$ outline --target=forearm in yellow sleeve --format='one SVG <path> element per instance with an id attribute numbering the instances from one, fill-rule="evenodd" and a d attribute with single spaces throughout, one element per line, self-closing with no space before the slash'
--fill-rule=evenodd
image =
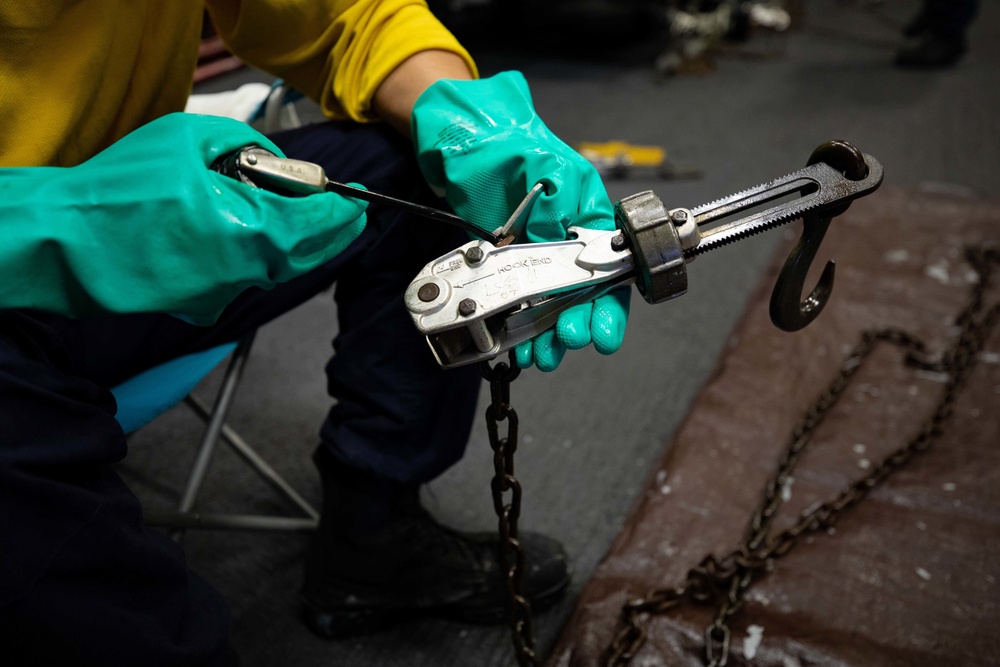
<path id="1" fill-rule="evenodd" d="M 208 6 L 217 30 L 227 46 L 249 63 L 284 79 L 291 85 L 319 103 L 327 117 L 367 121 L 378 118 L 372 109 L 372 96 L 384 79 L 405 60 L 420 51 L 441 50 L 455 53 L 465 60 L 474 77 L 477 73 L 474 61 L 448 30 L 432 14 L 423 0 L 208 0 Z"/>

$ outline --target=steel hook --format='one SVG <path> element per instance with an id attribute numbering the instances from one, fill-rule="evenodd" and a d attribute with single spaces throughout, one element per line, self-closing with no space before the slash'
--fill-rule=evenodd
<path id="1" fill-rule="evenodd" d="M 775 326 L 785 331 L 796 331 L 810 324 L 822 311 L 832 290 L 835 272 L 835 264 L 833 260 L 828 261 L 816 286 L 803 301 L 801 297 L 807 274 L 821 244 L 832 218 L 846 211 L 850 202 L 829 208 L 810 211 L 803 216 L 803 232 L 798 242 L 790 253 L 777 279 L 770 301 L 770 317 Z M 869 172 L 862 153 L 847 141 L 833 140 L 820 145 L 811 155 L 807 165 L 823 162 L 843 173 L 850 180 L 863 180 Z"/>

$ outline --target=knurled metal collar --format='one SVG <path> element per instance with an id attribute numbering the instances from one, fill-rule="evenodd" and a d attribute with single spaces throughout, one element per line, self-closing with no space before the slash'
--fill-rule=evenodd
<path id="1" fill-rule="evenodd" d="M 651 191 L 645 191 L 624 198 L 615 204 L 616 225 L 624 231 L 630 242 L 638 271 L 637 287 L 647 303 L 658 303 L 684 294 L 687 290 L 686 266 L 680 239 L 668 212 L 658 197 Z"/>

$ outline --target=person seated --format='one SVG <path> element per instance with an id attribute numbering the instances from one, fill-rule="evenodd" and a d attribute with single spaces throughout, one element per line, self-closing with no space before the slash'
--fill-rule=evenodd
<path id="1" fill-rule="evenodd" d="M 440 206 L 442 195 L 458 214 L 492 232 L 538 181 L 546 186 L 527 223 L 526 241 L 562 240 L 571 224 L 613 230 L 613 208 L 594 168 L 548 130 L 535 111 L 525 78 L 511 71 L 480 80 L 474 60 L 419 0 L 207 0 L 206 7 L 223 41 L 245 61 L 285 80 L 320 104 L 330 121 L 265 137 L 239 121 L 182 113 L 197 59 L 204 6 L 188 2 L 79 0 L 0 4 L 0 81 L 5 132 L 0 137 L 0 593 L 0 644 L 10 664 L 223 665 L 232 660 L 229 611 L 221 595 L 187 567 L 180 546 L 142 524 L 142 508 L 112 467 L 127 451 L 110 387 L 168 359 L 233 341 L 336 284 L 338 328 L 326 374 L 334 404 L 321 427 L 315 457 L 323 485 L 322 519 L 307 554 L 302 592 L 302 618 L 321 637 L 350 637 L 420 613 L 486 621 L 501 620 L 507 599 L 494 535 L 457 533 L 437 522 L 419 505 L 418 488 L 461 459 L 473 423 L 481 381 L 476 367 L 442 371 L 405 311 L 404 289 L 425 263 L 469 240 L 462 232 L 330 192 L 289 198 L 244 184 L 212 170 L 217 161 L 249 144 L 321 165 L 331 178 L 422 204 Z M 554 370 L 567 351 L 593 344 L 603 354 L 618 350 L 624 333 L 630 291 L 626 288 L 564 312 L 557 327 L 516 349 L 518 366 Z M 543 535 L 520 534 L 530 563 L 524 588 L 531 602 L 542 607 L 565 591 L 571 573 L 562 546 Z"/>

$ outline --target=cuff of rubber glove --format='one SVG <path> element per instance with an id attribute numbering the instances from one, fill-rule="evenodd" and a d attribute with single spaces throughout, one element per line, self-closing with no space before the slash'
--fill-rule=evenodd
<path id="1" fill-rule="evenodd" d="M 529 121 L 536 115 L 527 81 L 520 71 L 505 71 L 483 79 L 441 79 L 428 86 L 416 100 L 410 118 L 410 128 L 418 153 L 444 143 L 454 143 L 455 137 L 449 137 L 445 133 L 456 125 L 464 126 L 467 132 L 472 132 L 480 124 L 493 124 L 497 119 L 506 124 L 514 125 Z M 495 112 L 502 112 L 501 118 L 494 118 Z"/>

